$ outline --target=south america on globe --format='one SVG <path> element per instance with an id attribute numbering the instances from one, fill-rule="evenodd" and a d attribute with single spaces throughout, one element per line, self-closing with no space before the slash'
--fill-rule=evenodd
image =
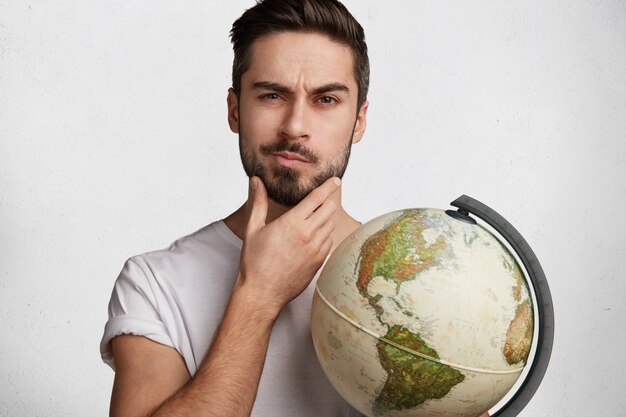
<path id="1" fill-rule="evenodd" d="M 332 385 L 352 406 L 369 417 L 404 416 L 418 417 L 451 416 L 465 417 L 478 416 L 495 405 L 511 388 L 522 372 L 531 349 L 533 334 L 533 306 L 526 280 L 515 258 L 501 242 L 484 227 L 459 220 L 438 209 L 409 209 L 386 214 L 365 224 L 340 244 L 326 264 L 317 283 L 313 301 L 311 326 L 314 345 L 319 360 Z"/>

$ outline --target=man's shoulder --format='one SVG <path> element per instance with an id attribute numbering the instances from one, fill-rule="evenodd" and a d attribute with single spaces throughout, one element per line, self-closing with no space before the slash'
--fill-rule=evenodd
<path id="1" fill-rule="evenodd" d="M 205 269 L 212 266 L 218 266 L 224 262 L 232 263 L 232 259 L 238 259 L 242 246 L 242 242 L 226 225 L 223 220 L 217 220 L 189 234 L 182 236 L 171 243 L 168 247 L 139 254 L 131 257 L 129 261 L 137 264 L 143 269 L 148 269 L 152 272 L 170 270 L 189 270 L 197 268 Z"/>

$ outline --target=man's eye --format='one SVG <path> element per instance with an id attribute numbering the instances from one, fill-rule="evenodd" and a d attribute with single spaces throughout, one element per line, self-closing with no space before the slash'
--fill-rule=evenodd
<path id="1" fill-rule="evenodd" d="M 274 93 L 269 93 L 261 96 L 262 99 L 267 100 L 276 100 L 280 98 L 280 97 L 278 94 Z"/>
<path id="2" fill-rule="evenodd" d="M 338 102 L 338 100 L 331 96 L 322 96 L 324 97 L 320 97 L 319 101 L 323 104 L 333 104 Z"/>

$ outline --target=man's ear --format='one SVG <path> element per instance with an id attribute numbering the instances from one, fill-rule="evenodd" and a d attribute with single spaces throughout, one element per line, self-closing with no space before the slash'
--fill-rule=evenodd
<path id="1" fill-rule="evenodd" d="M 235 133 L 239 133 L 239 117 L 238 102 L 238 98 L 232 86 L 228 91 L 227 99 L 228 119 L 228 123 L 232 132 Z"/>
<path id="2" fill-rule="evenodd" d="M 353 136 L 352 142 L 353 144 L 357 143 L 361 140 L 366 128 L 366 124 L 367 112 L 369 103 L 366 99 L 361 106 L 357 115 Z"/>

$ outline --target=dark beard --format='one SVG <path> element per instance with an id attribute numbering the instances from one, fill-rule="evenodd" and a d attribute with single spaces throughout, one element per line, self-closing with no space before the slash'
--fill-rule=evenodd
<path id="1" fill-rule="evenodd" d="M 305 184 L 300 184 L 301 174 L 296 170 L 290 168 L 279 166 L 272 169 L 272 176 L 268 175 L 268 168 L 261 163 L 250 150 L 243 145 L 243 140 L 240 133 L 239 138 L 240 155 L 244 169 L 248 177 L 257 176 L 264 182 L 269 197 L 276 203 L 287 206 L 295 206 L 313 190 L 321 185 L 328 179 L 335 176 L 342 178 L 347 167 L 351 149 L 352 135 L 346 146 L 337 157 L 327 163 L 323 170 L 313 177 L 307 180 Z M 306 158 L 312 164 L 318 163 L 320 159 L 318 155 L 298 142 L 294 143 L 283 141 L 278 141 L 263 145 L 260 149 L 263 155 L 268 155 L 274 152 L 288 151 L 298 154 Z"/>

